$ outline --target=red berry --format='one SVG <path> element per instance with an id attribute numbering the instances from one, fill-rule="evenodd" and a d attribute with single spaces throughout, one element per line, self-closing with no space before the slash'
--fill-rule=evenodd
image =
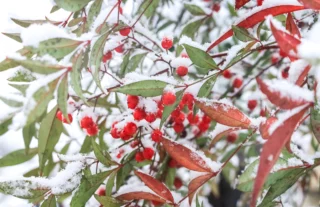
<path id="1" fill-rule="evenodd" d="M 172 118 L 176 118 L 180 115 L 181 111 L 180 108 L 176 108 L 175 110 L 171 112 L 171 116 Z"/>
<path id="2" fill-rule="evenodd" d="M 88 137 L 89 136 L 93 136 L 97 135 L 99 130 L 97 125 L 95 124 L 89 128 L 86 129 Z"/>
<path id="3" fill-rule="evenodd" d="M 123 154 L 119 153 L 115 156 L 119 159 L 120 159 L 122 155 Z"/>
<path id="4" fill-rule="evenodd" d="M 112 128 L 110 132 L 111 136 L 116 139 L 120 138 L 120 133 L 117 128 Z"/>
<path id="5" fill-rule="evenodd" d="M 139 103 L 139 98 L 138 96 L 128 95 L 127 98 L 127 102 L 128 108 L 133 109 L 135 109 Z"/>
<path id="6" fill-rule="evenodd" d="M 252 112 L 253 108 L 254 110 L 257 105 L 257 100 L 249 100 L 247 105 L 250 110 L 251 110 Z"/>
<path id="7" fill-rule="evenodd" d="M 130 139 L 132 136 L 128 134 L 123 130 L 120 132 L 120 138 L 125 141 Z"/>
<path id="8" fill-rule="evenodd" d="M 230 70 L 224 70 L 222 74 L 224 77 L 224 78 L 229 79 L 232 77 L 232 72 L 231 74 Z"/>
<path id="9" fill-rule="evenodd" d="M 218 12 L 219 12 L 220 8 L 220 4 L 219 3 L 215 3 L 212 8 L 213 11 Z"/>
<path id="10" fill-rule="evenodd" d="M 163 203 L 158 201 L 151 201 L 151 202 L 154 206 L 158 206 L 163 205 Z"/>
<path id="11" fill-rule="evenodd" d="M 183 123 L 183 122 L 185 119 L 185 114 L 183 112 L 179 112 L 181 113 L 177 116 L 176 117 L 172 117 L 174 122 L 177 123 Z"/>
<path id="12" fill-rule="evenodd" d="M 133 149 L 134 148 L 138 146 L 140 142 L 136 140 L 135 140 L 131 142 L 130 145 Z"/>
<path id="13" fill-rule="evenodd" d="M 147 113 L 146 117 L 145 118 L 146 121 L 150 123 L 154 122 L 156 120 L 157 116 L 157 114 L 155 113 Z"/>
<path id="14" fill-rule="evenodd" d="M 177 168 L 179 165 L 176 160 L 172 159 L 170 159 L 168 165 L 170 168 Z"/>
<path id="15" fill-rule="evenodd" d="M 119 9 L 119 13 L 122 14 L 123 14 L 123 12 L 122 7 L 118 7 Z"/>
<path id="16" fill-rule="evenodd" d="M 182 98 L 181 102 L 184 104 L 193 104 L 194 100 L 194 96 L 193 95 L 189 93 L 185 93 Z"/>
<path id="17" fill-rule="evenodd" d="M 184 58 L 189 58 L 188 54 L 186 53 L 181 53 L 181 57 Z"/>
<path id="18" fill-rule="evenodd" d="M 177 75 L 182 76 L 180 77 L 187 75 L 188 71 L 188 68 L 184 66 L 179 66 L 176 70 Z"/>
<path id="19" fill-rule="evenodd" d="M 279 60 L 279 59 L 276 55 L 272 55 L 271 58 L 271 63 L 274 64 L 278 62 Z"/>
<path id="20" fill-rule="evenodd" d="M 174 185 L 176 189 L 180 189 L 181 188 L 183 184 L 181 180 L 181 179 L 176 177 L 174 180 Z"/>
<path id="21" fill-rule="evenodd" d="M 173 128 L 174 129 L 176 133 L 181 133 L 184 129 L 184 125 L 181 123 L 174 123 Z"/>
<path id="22" fill-rule="evenodd" d="M 133 136 L 136 132 L 137 131 L 137 127 L 135 123 L 131 122 L 130 122 L 128 123 L 127 123 L 123 130 L 124 133 L 129 136 Z"/>
<path id="23" fill-rule="evenodd" d="M 227 141 L 230 143 L 234 143 L 235 142 L 237 138 L 237 134 L 232 132 L 230 133 L 229 133 L 227 137 Z"/>
<path id="24" fill-rule="evenodd" d="M 109 51 L 105 54 L 104 55 L 102 59 L 103 63 L 105 63 L 112 58 L 112 53 L 113 52 Z"/>
<path id="25" fill-rule="evenodd" d="M 72 115 L 70 114 L 68 114 L 68 117 L 69 121 L 65 118 L 63 116 L 62 122 L 65 123 L 69 124 L 72 123 L 73 119 Z"/>
<path id="26" fill-rule="evenodd" d="M 261 109 L 260 112 L 260 116 L 265 117 L 266 115 L 266 111 L 263 109 Z"/>
<path id="27" fill-rule="evenodd" d="M 80 127 L 86 129 L 91 127 L 96 124 L 94 122 L 92 118 L 93 117 L 91 117 L 86 116 L 82 118 L 80 122 Z"/>
<path id="28" fill-rule="evenodd" d="M 199 130 L 202 132 L 204 132 L 208 130 L 210 125 L 210 123 L 208 123 L 201 121 L 198 125 Z"/>
<path id="29" fill-rule="evenodd" d="M 287 55 L 284 51 L 280 50 L 279 53 L 280 56 L 284 58 L 288 56 Z"/>
<path id="30" fill-rule="evenodd" d="M 162 40 L 161 44 L 164 49 L 166 50 L 170 49 L 173 45 L 173 42 L 171 38 L 166 37 L 165 36 Z"/>
<path id="31" fill-rule="evenodd" d="M 284 79 L 287 79 L 289 75 L 289 67 L 285 68 L 284 70 L 282 70 L 281 74 Z"/>
<path id="32" fill-rule="evenodd" d="M 142 152 L 137 152 L 135 155 L 135 160 L 138 162 L 143 162 L 145 159 Z"/>
<path id="33" fill-rule="evenodd" d="M 153 141 L 158 143 L 159 142 L 161 141 L 163 135 L 161 131 L 158 129 L 157 129 L 153 131 L 151 135 L 151 137 Z"/>
<path id="34" fill-rule="evenodd" d="M 102 187 L 98 189 L 97 194 L 100 196 L 105 196 L 106 195 L 105 188 Z"/>
<path id="35" fill-rule="evenodd" d="M 202 122 L 209 124 L 210 124 L 211 120 L 211 118 L 209 116 L 205 115 L 202 117 Z"/>
<path id="36" fill-rule="evenodd" d="M 131 30 L 131 28 L 130 27 L 126 27 L 122 29 L 118 32 L 123 36 L 128 36 Z"/>
<path id="37" fill-rule="evenodd" d="M 242 85 L 242 81 L 243 83 L 242 79 L 238 78 L 237 78 L 233 81 L 233 85 L 231 85 L 235 88 L 240 88 Z"/>
<path id="38" fill-rule="evenodd" d="M 164 105 L 171 105 L 176 101 L 176 97 L 174 93 L 170 92 L 165 92 L 162 97 L 163 106 Z"/>
<path id="39" fill-rule="evenodd" d="M 199 116 L 197 115 L 194 116 L 193 112 L 189 112 L 188 116 L 187 114 L 187 118 L 188 120 L 190 125 L 193 125 L 198 123 L 199 121 Z"/>
<path id="40" fill-rule="evenodd" d="M 122 53 L 123 51 L 123 45 L 119 45 L 119 46 L 115 48 L 115 51 L 119 53 Z"/>
<path id="41" fill-rule="evenodd" d="M 133 116 L 135 120 L 139 121 L 143 120 L 146 116 L 146 114 L 144 110 L 140 108 L 136 108 L 133 113 Z"/>
<path id="42" fill-rule="evenodd" d="M 157 118 L 161 118 L 162 116 L 163 110 L 159 108 L 157 112 Z"/>
<path id="43" fill-rule="evenodd" d="M 143 157 L 148 160 L 151 160 L 154 154 L 154 150 L 151 148 L 148 147 L 144 149 L 143 153 Z"/>

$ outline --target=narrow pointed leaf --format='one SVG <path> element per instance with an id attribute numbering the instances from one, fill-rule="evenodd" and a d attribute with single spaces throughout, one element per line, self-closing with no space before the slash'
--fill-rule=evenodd
<path id="1" fill-rule="evenodd" d="M 117 196 L 116 198 L 120 200 L 130 201 L 131 200 L 144 200 L 155 201 L 163 203 L 167 202 L 166 201 L 166 200 L 154 194 L 148 192 L 138 191 L 132 191 L 134 192 L 125 193 Z"/>
<path id="2" fill-rule="evenodd" d="M 91 5 L 88 13 L 86 25 L 85 26 L 87 32 L 91 26 L 92 26 L 94 21 L 99 14 L 101 10 L 101 5 L 102 7 L 103 0 L 95 0 L 92 5 Z"/>
<path id="3" fill-rule="evenodd" d="M 232 29 L 236 38 L 243 42 L 253 41 L 257 39 L 251 35 L 245 28 L 234 25 L 233 24 Z"/>
<path id="4" fill-rule="evenodd" d="M 190 182 L 188 186 L 189 201 L 190 207 L 194 196 L 199 188 L 204 184 L 210 180 L 214 175 L 215 174 L 204 174 L 206 175 L 202 175 L 194 179 Z"/>
<path id="5" fill-rule="evenodd" d="M 95 139 L 91 139 L 92 145 L 94 152 L 95 155 L 99 161 L 100 162 L 106 166 L 107 167 L 109 167 L 115 163 L 113 162 L 111 157 L 108 153 L 108 152 L 103 153 L 100 149 L 99 145 L 93 140 Z"/>
<path id="6" fill-rule="evenodd" d="M 301 88 L 298 86 L 288 83 L 290 82 L 280 80 L 268 81 L 263 81 L 262 79 L 258 78 L 256 80 L 262 93 L 264 93 L 267 97 L 270 102 L 279 107 L 282 109 L 292 109 L 296 107 L 301 106 L 307 103 L 312 103 L 313 101 L 313 94 L 309 90 Z"/>
<path id="7" fill-rule="evenodd" d="M 54 0 L 57 5 L 65 10 L 72 12 L 74 12 L 78 11 L 86 6 L 91 0 Z"/>
<path id="8" fill-rule="evenodd" d="M 32 24 L 43 24 L 48 22 L 45 20 L 22 20 L 14 18 L 11 18 L 11 20 L 20 26 L 27 28 L 28 27 Z"/>
<path id="9" fill-rule="evenodd" d="M 58 90 L 58 99 L 57 97 L 58 108 L 62 111 L 64 118 L 65 116 L 67 120 L 70 121 L 68 117 L 67 107 L 68 91 L 68 76 L 66 73 L 62 78 L 59 85 Z"/>
<path id="10" fill-rule="evenodd" d="M 300 31 L 293 18 L 291 13 L 288 13 L 286 21 L 286 30 L 287 30 L 293 35 L 299 37 L 297 38 L 301 38 L 301 36 Z"/>
<path id="11" fill-rule="evenodd" d="M 195 152 L 186 147 L 171 140 L 164 138 L 163 138 L 161 142 L 162 142 L 163 146 L 168 154 L 181 165 L 191 170 L 201 172 L 212 172 L 212 169 L 211 169 L 203 158 Z"/>
<path id="12" fill-rule="evenodd" d="M 154 178 L 149 175 L 146 174 L 139 171 L 135 171 L 135 173 L 148 187 L 158 195 L 163 198 L 173 203 L 174 203 L 174 199 L 169 189 L 161 182 Z"/>
<path id="13" fill-rule="evenodd" d="M 299 76 L 295 83 L 296 85 L 301 86 L 302 86 L 303 82 L 304 84 L 305 79 L 307 76 L 311 68 L 311 65 L 307 65 L 303 70 L 301 74 Z"/>
<path id="14" fill-rule="evenodd" d="M 52 195 L 44 201 L 41 205 L 40 207 L 56 207 L 56 197 L 53 195 Z"/>
<path id="15" fill-rule="evenodd" d="M 256 206 L 256 202 L 259 194 L 259 192 L 262 188 L 266 179 L 275 163 L 277 161 L 282 149 L 286 143 L 291 137 L 296 128 L 303 116 L 310 106 L 306 105 L 307 106 L 302 106 L 298 108 L 294 109 L 292 116 L 283 121 L 282 125 L 278 126 L 271 134 L 269 138 L 263 147 L 260 156 L 260 160 L 257 174 L 254 185 L 252 197 L 250 204 L 251 207 Z"/>
<path id="16" fill-rule="evenodd" d="M 291 12 L 305 9 L 305 7 L 301 5 L 292 5 L 288 4 L 284 5 L 274 4 L 276 5 L 271 5 L 266 8 L 257 10 L 252 10 L 248 15 L 247 13 L 247 18 L 245 18 L 237 24 L 236 25 L 247 29 L 252 27 L 259 23 L 260 22 L 264 21 L 266 16 L 270 15 L 275 16 Z M 225 40 L 233 35 L 233 33 L 232 29 L 230 29 L 216 40 L 208 47 L 207 51 L 209 51 L 216 46 Z"/>
<path id="17" fill-rule="evenodd" d="M 311 128 L 314 135 L 318 142 L 319 144 L 320 142 L 320 114 L 319 105 L 315 105 L 315 106 L 311 108 L 310 116 Z"/>
<path id="18" fill-rule="evenodd" d="M 11 59 L 7 58 L 5 59 L 1 62 L 0 63 L 0 72 L 3 71 L 19 66 L 19 63 L 18 63 Z M 30 57 L 32 54 L 32 52 L 25 48 L 23 48 L 17 51 L 17 53 L 21 54 L 23 56 L 25 56 Z"/>
<path id="19" fill-rule="evenodd" d="M 242 7 L 250 1 L 251 0 L 235 0 L 235 9 L 238 9 Z"/>
<path id="20" fill-rule="evenodd" d="M 22 41 L 21 36 L 20 38 L 20 33 L 1 33 L 8 37 L 16 41 L 21 43 Z"/>
<path id="21" fill-rule="evenodd" d="M 200 101 L 195 101 L 196 105 L 208 116 L 213 120 L 221 124 L 232 127 L 239 127 L 245 129 L 246 129 L 250 128 L 252 124 L 250 119 L 242 112 L 234 106 L 223 103 L 217 102 L 212 102 L 208 103 Z"/>
<path id="22" fill-rule="evenodd" d="M 95 199 L 101 204 L 106 207 L 119 207 L 123 204 L 121 202 L 113 198 L 108 196 L 104 196 L 94 195 Z"/>
<path id="23" fill-rule="evenodd" d="M 34 136 L 36 135 L 36 131 L 35 124 L 29 124 L 31 125 L 24 126 L 24 128 L 22 130 L 23 137 L 24 141 L 25 149 L 25 153 L 27 154 L 29 153 L 29 149 L 31 141 L 33 137 Z"/>
<path id="24" fill-rule="evenodd" d="M 128 84 L 111 90 L 113 92 L 118 92 L 131 95 L 135 95 L 145 97 L 153 97 L 158 96 L 163 94 L 164 87 L 165 88 L 168 84 L 168 83 L 158 80 L 142 80 L 144 81 L 140 81 Z"/>
<path id="25" fill-rule="evenodd" d="M 201 7 L 200 7 L 196 5 L 188 4 L 184 4 L 184 6 L 191 14 L 196 16 L 201 15 L 206 15 L 206 14 Z"/>
<path id="26" fill-rule="evenodd" d="M 23 60 L 11 60 L 15 62 L 19 65 L 19 64 L 24 67 L 30 70 L 30 71 L 42 74 L 48 74 L 59 71 L 60 70 L 66 68 L 65 66 L 57 65 L 56 65 L 42 61 L 27 59 Z"/>
<path id="27" fill-rule="evenodd" d="M 218 67 L 211 56 L 204 51 L 198 48 L 185 44 L 183 44 L 184 48 L 185 48 L 188 55 L 192 62 L 197 66 L 201 68 L 209 70 L 212 69 L 217 69 Z"/>
<path id="28" fill-rule="evenodd" d="M 8 154 L 3 156 L 0 160 L 0 167 L 12 166 L 15 165 L 23 163 L 33 158 L 38 152 L 38 148 L 34 148 L 30 149 L 28 154 L 25 154 L 25 150 L 23 149 L 18 150 L 11 152 Z"/>

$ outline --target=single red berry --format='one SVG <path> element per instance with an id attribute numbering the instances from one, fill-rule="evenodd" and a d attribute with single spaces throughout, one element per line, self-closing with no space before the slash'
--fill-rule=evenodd
<path id="1" fill-rule="evenodd" d="M 210 124 L 211 120 L 211 118 L 209 116 L 205 115 L 202 117 L 202 122 L 209 124 Z"/>
<path id="2" fill-rule="evenodd" d="M 280 50 L 279 53 L 279 55 L 283 58 L 287 57 L 287 55 L 284 51 Z"/>
<path id="3" fill-rule="evenodd" d="M 274 64 L 278 62 L 279 61 L 279 57 L 275 55 L 272 55 L 271 58 L 271 63 Z"/>
<path id="4" fill-rule="evenodd" d="M 173 128 L 176 133 L 181 133 L 184 129 L 184 125 L 181 123 L 174 123 Z"/>
<path id="5" fill-rule="evenodd" d="M 179 66 L 176 70 L 177 75 L 182 76 L 180 77 L 187 75 L 188 71 L 188 67 L 184 66 Z"/>
<path id="6" fill-rule="evenodd" d="M 130 135 L 128 136 L 133 136 L 136 132 L 137 131 L 137 127 L 135 123 L 131 122 L 127 123 L 123 130 L 125 134 Z"/>
<path id="7" fill-rule="evenodd" d="M 163 106 L 164 105 L 171 105 L 176 101 L 176 97 L 174 93 L 170 92 L 165 92 L 162 97 Z"/>
<path id="8" fill-rule="evenodd" d="M 151 135 L 152 140 L 157 143 L 161 141 L 163 135 L 161 131 L 158 129 L 157 129 L 153 131 Z"/>
<path id="9" fill-rule="evenodd" d="M 170 168 L 177 168 L 179 165 L 177 161 L 173 159 L 170 159 L 168 165 Z"/>
<path id="10" fill-rule="evenodd" d="M 128 140 L 133 136 L 128 134 L 123 130 L 120 132 L 120 138 L 125 141 Z"/>
<path id="11" fill-rule="evenodd" d="M 229 79 L 232 77 L 232 72 L 231 74 L 230 70 L 224 70 L 222 74 L 224 78 Z"/>
<path id="12" fill-rule="evenodd" d="M 145 159 L 142 152 L 137 152 L 135 155 L 135 160 L 138 162 L 143 162 Z"/>
<path id="13" fill-rule="evenodd" d="M 247 105 L 248 107 L 251 111 L 256 108 L 257 104 L 257 100 L 249 100 Z"/>
<path id="14" fill-rule="evenodd" d="M 86 129 L 88 137 L 89 136 L 93 136 L 97 135 L 99 130 L 97 125 L 95 124 L 89 128 Z"/>
<path id="15" fill-rule="evenodd" d="M 289 67 L 288 67 L 284 69 L 283 69 L 281 73 L 282 77 L 285 79 L 287 79 L 289 75 Z"/>
<path id="16" fill-rule="evenodd" d="M 139 103 L 139 97 L 137 96 L 132 95 L 128 95 L 127 98 L 127 102 L 128 108 L 133 109 L 135 109 Z"/>
<path id="17" fill-rule="evenodd" d="M 151 201 L 151 202 L 154 206 L 158 206 L 163 205 L 163 203 L 158 201 Z"/>
<path id="18" fill-rule="evenodd" d="M 162 40 L 161 44 L 164 49 L 166 50 L 170 49 L 173 45 L 173 42 L 171 38 L 166 37 L 165 36 Z"/>
<path id="19" fill-rule="evenodd" d="M 212 10 L 216 12 L 219 12 L 220 8 L 220 4 L 219 3 L 215 3 L 212 7 Z"/>
<path id="20" fill-rule="evenodd" d="M 144 119 L 145 119 L 146 115 L 146 111 L 145 113 L 144 109 L 138 108 L 136 108 L 133 113 L 133 116 L 135 120 L 140 121 Z"/>
<path id="21" fill-rule="evenodd" d="M 208 123 L 201 121 L 198 125 L 199 130 L 202 132 L 204 132 L 208 130 L 210 125 L 210 123 Z"/>
<path id="22" fill-rule="evenodd" d="M 162 116 L 163 110 L 159 108 L 157 111 L 157 118 L 161 118 Z"/>
<path id="23" fill-rule="evenodd" d="M 117 128 L 112 128 L 110 132 L 111 136 L 115 139 L 116 139 L 120 138 L 120 133 Z"/>
<path id="24" fill-rule="evenodd" d="M 119 53 L 122 53 L 123 51 L 123 45 L 119 45 L 119 46 L 115 48 L 115 51 Z"/>
<path id="25" fill-rule="evenodd" d="M 155 121 L 157 117 L 157 114 L 155 113 L 147 113 L 145 119 L 147 122 L 151 123 Z"/>
<path id="26" fill-rule="evenodd" d="M 80 127 L 85 129 L 88 128 L 92 127 L 92 126 L 96 124 L 94 122 L 92 118 L 93 117 L 86 116 L 82 118 L 80 122 Z"/>
<path id="27" fill-rule="evenodd" d="M 105 54 L 104 55 L 102 59 L 103 63 L 105 63 L 112 58 L 112 53 L 113 52 L 109 51 Z"/>
<path id="28" fill-rule="evenodd" d="M 119 159 L 120 159 L 122 155 L 123 154 L 119 153 L 115 156 Z"/>
<path id="29" fill-rule="evenodd" d="M 134 148 L 138 146 L 140 142 L 136 140 L 135 140 L 131 142 L 130 145 L 133 149 Z"/>
<path id="30" fill-rule="evenodd" d="M 154 150 L 151 148 L 148 147 L 144 149 L 143 153 L 143 157 L 148 160 L 151 160 L 154 155 Z"/>
<path id="31" fill-rule="evenodd" d="M 194 100 L 194 96 L 190 93 L 185 93 L 182 98 L 181 102 L 184 104 L 193 104 Z"/>
<path id="32" fill-rule="evenodd" d="M 232 133 L 229 133 L 227 137 L 227 141 L 230 143 L 234 143 L 237 139 L 237 137 L 238 137 L 236 133 L 230 132 Z"/>
<path id="33" fill-rule="evenodd" d="M 242 79 L 238 78 L 235 78 L 233 82 L 233 85 L 231 85 L 235 88 L 240 88 L 242 85 L 242 81 L 243 83 Z"/>
<path id="34" fill-rule="evenodd" d="M 176 177 L 174 180 L 174 185 L 176 189 L 180 189 L 181 188 L 183 184 L 181 180 L 181 179 Z"/>
<path id="35" fill-rule="evenodd" d="M 171 117 L 174 118 L 175 118 L 179 116 L 181 112 L 180 108 L 177 108 L 171 112 Z"/>
<path id="36" fill-rule="evenodd" d="M 198 123 L 199 121 L 199 116 L 197 115 L 194 116 L 193 112 L 189 112 L 188 116 L 187 114 L 187 118 L 188 120 L 190 125 L 194 125 Z"/>
<path id="37" fill-rule="evenodd" d="M 176 117 L 172 117 L 174 122 L 177 123 L 183 123 L 183 122 L 185 119 L 185 114 L 183 112 L 179 112 L 181 113 L 177 116 Z"/>
<path id="38" fill-rule="evenodd" d="M 122 7 L 118 7 L 119 8 L 119 12 L 122 16 L 123 12 Z"/>
<path id="39" fill-rule="evenodd" d="M 97 194 L 100 196 L 105 196 L 106 194 L 105 188 L 103 187 L 102 187 L 98 189 Z"/>
<path id="40" fill-rule="evenodd" d="M 260 116 L 265 117 L 266 115 L 266 111 L 263 109 L 261 109 L 260 112 Z"/>
<path id="41" fill-rule="evenodd" d="M 130 27 L 126 27 L 122 29 L 120 29 L 119 33 L 123 36 L 128 36 L 131 30 L 131 28 Z"/>

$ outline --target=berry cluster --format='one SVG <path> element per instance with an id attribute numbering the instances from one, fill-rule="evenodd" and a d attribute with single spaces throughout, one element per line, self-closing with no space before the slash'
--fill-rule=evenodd
<path id="1" fill-rule="evenodd" d="M 85 129 L 86 132 L 88 136 L 94 136 L 98 134 L 99 129 L 97 124 L 93 121 L 92 117 L 86 116 L 82 118 L 80 122 L 80 127 L 84 129 Z"/>

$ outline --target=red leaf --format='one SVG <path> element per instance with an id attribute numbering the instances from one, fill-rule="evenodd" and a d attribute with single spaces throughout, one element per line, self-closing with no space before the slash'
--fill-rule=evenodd
<path id="1" fill-rule="evenodd" d="M 267 141 L 264 145 L 261 152 L 260 157 L 260 161 L 257 174 L 254 185 L 253 193 L 250 205 L 251 207 L 255 207 L 259 192 L 272 168 L 276 162 L 280 154 L 282 149 L 287 142 L 291 137 L 296 128 L 300 121 L 303 117 L 304 113 L 309 109 L 310 105 L 306 105 L 296 109 L 296 113 L 290 117 L 285 120 L 282 125 L 281 125 L 274 130 Z"/>
<path id="2" fill-rule="evenodd" d="M 213 120 L 221 124 L 232 127 L 239 127 L 244 129 L 248 129 L 252 125 L 251 121 L 247 116 L 234 106 L 219 102 L 212 102 L 208 103 L 197 101 L 196 100 L 196 105 L 208 116 Z"/>
<path id="3" fill-rule="evenodd" d="M 235 9 L 239 9 L 240 8 L 250 1 L 251 0 L 235 0 Z"/>
<path id="4" fill-rule="evenodd" d="M 295 36 L 296 34 L 300 39 L 301 37 L 300 31 L 295 22 L 291 14 L 292 13 L 288 13 L 286 21 L 286 28 L 291 34 Z"/>
<path id="5" fill-rule="evenodd" d="M 311 66 L 309 65 L 307 65 L 299 76 L 295 84 L 299 86 L 301 86 L 304 82 L 305 79 L 309 72 L 311 68 Z"/>
<path id="6" fill-rule="evenodd" d="M 212 170 L 207 164 L 205 160 L 199 155 L 193 151 L 186 147 L 182 145 L 168 139 L 164 138 L 161 141 L 167 153 L 175 160 L 181 165 L 191 170 L 197 171 L 200 172 L 212 172 Z"/>
<path id="7" fill-rule="evenodd" d="M 263 1 L 264 0 L 257 0 L 257 5 L 260 6 L 262 5 Z"/>
<path id="8" fill-rule="evenodd" d="M 265 94 L 270 102 L 279 107 L 282 109 L 292 109 L 303 105 L 307 103 L 312 103 L 311 98 L 312 100 L 312 95 L 310 91 L 310 96 L 309 98 L 307 94 L 303 94 L 306 96 L 299 96 L 299 93 L 295 95 L 294 95 L 300 88 L 297 86 L 292 85 L 292 91 L 291 95 L 287 88 L 291 87 L 291 85 L 287 85 L 286 89 L 282 89 L 282 85 L 278 86 L 275 82 L 269 83 L 263 82 L 260 78 L 256 78 L 257 84 L 259 85 L 261 92 Z M 287 82 L 283 81 L 280 82 L 290 84 Z M 307 100 L 303 98 L 308 98 L 311 100 Z M 308 91 L 303 91 L 300 93 L 306 92 Z"/>
<path id="9" fill-rule="evenodd" d="M 271 30 L 279 46 L 280 50 L 286 54 L 290 59 L 292 61 L 298 59 L 296 55 L 297 51 L 297 47 L 301 42 L 301 41 L 290 34 L 284 31 L 277 29 L 272 22 L 270 22 L 271 28 Z M 296 54 L 292 54 L 293 51 Z"/>
<path id="10" fill-rule="evenodd" d="M 161 197 L 164 198 L 169 201 L 173 203 L 174 203 L 174 199 L 169 189 L 161 182 L 152 177 L 151 176 L 141 172 L 137 171 L 135 171 L 135 173 L 149 188 Z"/>
<path id="11" fill-rule="evenodd" d="M 311 9 L 320 10 L 320 0 L 299 0 L 304 6 Z"/>
<path id="12" fill-rule="evenodd" d="M 264 21 L 266 16 L 270 15 L 275 16 L 286 13 L 305 9 L 305 7 L 304 6 L 294 5 L 284 5 L 278 6 L 280 5 L 276 5 L 271 7 L 270 7 L 257 11 L 259 12 L 254 12 L 248 17 L 239 23 L 238 22 L 237 26 L 246 28 L 250 28 L 254 26 L 260 22 Z M 233 31 L 234 30 L 230 29 L 219 38 L 211 44 L 207 50 L 207 52 L 220 43 L 233 35 Z"/>
<path id="13" fill-rule="evenodd" d="M 189 201 L 190 207 L 192 202 L 192 201 L 195 194 L 198 189 L 199 188 L 204 184 L 210 180 L 210 179 L 216 175 L 211 173 L 209 174 L 203 175 L 196 178 L 191 181 L 188 186 L 188 191 Z"/>
<path id="14" fill-rule="evenodd" d="M 167 202 L 166 201 L 166 200 L 158 196 L 148 192 L 139 191 L 135 191 L 133 192 L 125 193 L 118 196 L 116 198 L 120 200 L 124 200 L 128 201 L 133 200 L 146 200 L 155 201 L 163 203 Z"/>
<path id="15" fill-rule="evenodd" d="M 233 131 L 239 130 L 241 128 L 235 128 L 225 127 L 221 125 L 217 124 L 214 131 L 211 133 L 215 133 L 213 136 L 212 134 L 210 135 L 214 137 L 213 138 L 209 146 L 209 149 L 213 147 L 219 140 L 229 133 Z"/>

